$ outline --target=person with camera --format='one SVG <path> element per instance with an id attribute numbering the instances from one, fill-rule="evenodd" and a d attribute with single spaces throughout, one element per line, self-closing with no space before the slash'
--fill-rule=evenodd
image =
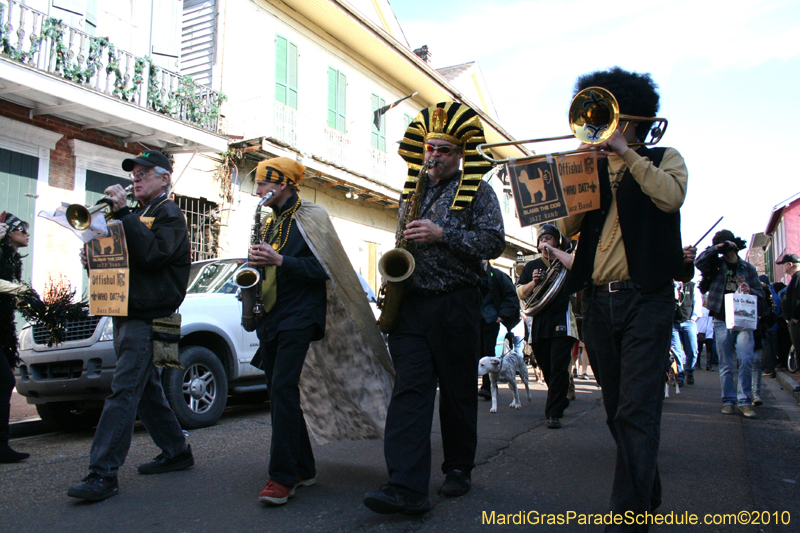
<path id="1" fill-rule="evenodd" d="M 714 320 L 714 336 L 716 340 L 719 359 L 719 370 L 723 408 L 721 412 L 727 415 L 735 414 L 735 406 L 738 402 L 738 408 L 746 418 L 756 418 L 756 412 L 753 408 L 752 381 L 754 350 L 754 336 L 752 331 L 737 331 L 726 326 L 724 296 L 739 291 L 745 294 L 755 294 L 759 299 L 764 296 L 755 266 L 737 256 L 739 251 L 746 247 L 745 241 L 737 237 L 729 230 L 721 230 L 714 235 L 711 246 L 698 255 L 695 264 L 703 276 L 700 286 L 701 292 L 708 293 L 707 307 Z M 734 355 L 739 359 L 738 386 L 734 384 L 733 372 L 735 368 Z"/>

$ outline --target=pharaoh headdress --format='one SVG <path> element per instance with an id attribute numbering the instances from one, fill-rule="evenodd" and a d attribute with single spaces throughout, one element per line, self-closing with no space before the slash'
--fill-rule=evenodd
<path id="1" fill-rule="evenodd" d="M 432 107 L 423 109 L 409 125 L 399 148 L 399 153 L 408 164 L 408 175 L 403 192 L 403 200 L 415 189 L 418 175 L 424 160 L 424 143 L 431 138 L 442 139 L 464 147 L 463 171 L 457 193 L 450 210 L 462 210 L 469 206 L 477 191 L 484 174 L 491 169 L 491 163 L 483 158 L 476 150 L 477 145 L 485 142 L 483 127 L 477 113 L 467 106 L 456 102 L 441 102 Z"/>

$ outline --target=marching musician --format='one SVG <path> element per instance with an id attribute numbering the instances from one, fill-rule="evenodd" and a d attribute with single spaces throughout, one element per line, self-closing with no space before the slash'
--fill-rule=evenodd
<path id="1" fill-rule="evenodd" d="M 272 431 L 267 483 L 258 496 L 263 504 L 284 505 L 298 487 L 314 485 L 317 473 L 307 426 L 323 441 L 381 437 L 391 387 L 390 382 L 391 362 L 361 286 L 324 208 L 299 197 L 297 185 L 304 176 L 305 167 L 292 159 L 279 157 L 259 162 L 256 172 L 257 195 L 263 198 L 274 192 L 265 205 L 274 212 L 249 250 L 249 266 L 261 269 L 263 314 L 257 320 L 256 331 L 261 345 L 251 363 L 265 372 L 269 392 Z M 313 387 L 301 386 L 301 374 L 304 382 L 313 381 Z M 358 379 L 352 380 L 354 371 L 358 372 Z M 301 409 L 301 387 L 303 391 L 303 405 Z"/>
<path id="2" fill-rule="evenodd" d="M 570 382 L 569 367 L 573 347 L 578 337 L 575 314 L 570 301 L 570 293 L 559 289 L 552 301 L 538 314 L 532 318 L 529 341 L 548 387 L 548 391 L 545 409 L 548 429 L 557 429 L 561 427 L 561 418 L 569 403 L 567 396 Z M 532 295 L 534 288 L 543 281 L 544 276 L 555 260 L 560 261 L 567 270 L 572 266 L 573 256 L 565 250 L 560 231 L 553 224 L 543 224 L 540 230 L 538 240 L 538 247 L 541 257 L 527 263 L 523 269 L 517 287 L 517 296 L 524 301 Z"/>
<path id="3" fill-rule="evenodd" d="M 127 193 L 122 186 L 115 184 L 103 191 L 113 206 L 113 218 L 122 222 L 129 256 L 130 279 L 127 317 L 113 317 L 114 346 L 117 356 L 111 395 L 106 399 L 91 449 L 88 477 L 68 490 L 68 496 L 93 501 L 102 500 L 118 494 L 117 474 L 128 453 L 137 414 L 162 452 L 151 462 L 138 466 L 139 474 L 156 474 L 186 469 L 194 466 L 194 458 L 177 419 L 165 397 L 158 371 L 153 363 L 153 320 L 171 316 L 183 301 L 187 288 L 191 263 L 189 238 L 185 218 L 179 207 L 168 198 L 171 185 L 172 165 L 163 153 L 147 149 L 135 157 L 122 161 L 122 170 L 130 172 L 134 194 L 142 207 L 131 210 L 127 205 Z M 81 250 L 81 261 L 87 269 L 86 252 Z"/>
<path id="4" fill-rule="evenodd" d="M 693 249 L 682 250 L 679 210 L 685 198 L 688 174 L 683 158 L 674 148 L 630 148 L 629 143 L 642 143 L 652 126 L 647 121 L 626 123 L 623 119 L 609 140 L 597 146 L 611 153 L 599 162 L 601 208 L 559 220 L 557 224 L 563 235 L 581 234 L 570 275 L 563 290 L 569 294 L 584 289 L 583 335 L 586 347 L 596 360 L 597 379 L 602 389 L 608 425 L 617 445 L 616 469 L 610 504 L 610 511 L 642 513 L 654 511 L 661 504 L 661 486 L 657 465 L 664 383 L 674 310 L 672 279 L 684 277 L 687 268 L 692 271 Z M 659 105 L 657 86 L 649 75 L 630 72 L 615 67 L 607 71 L 597 71 L 578 78 L 574 92 L 593 86 L 606 88 L 616 97 L 622 114 L 655 118 Z M 605 531 L 647 531 L 647 526 L 610 525 Z"/>
<path id="5" fill-rule="evenodd" d="M 408 127 L 398 150 L 410 168 L 399 213 L 398 237 L 404 236 L 410 243 L 409 250 L 417 265 L 410 278 L 388 342 L 397 375 L 387 417 L 384 450 L 390 482 L 380 490 L 367 493 L 363 502 L 372 511 L 383 514 L 423 514 L 431 508 L 428 496 L 431 471 L 431 450 L 430 439 L 437 385 L 440 391 L 440 414 L 444 456 L 442 471 L 447 477 L 439 492 L 446 496 L 459 496 L 469 492 L 477 442 L 477 391 L 475 386 L 480 348 L 481 306 L 481 259 L 497 258 L 505 248 L 504 227 L 498 201 L 492 188 L 480 178 L 491 167 L 476 151 L 476 145 L 484 141 L 483 129 L 476 111 L 460 103 L 444 102 L 421 111 Z M 413 206 L 405 200 L 416 187 L 418 177 L 428 181 L 419 206 L 419 219 L 402 223 Z M 418 174 L 424 162 L 430 166 L 426 173 Z"/>

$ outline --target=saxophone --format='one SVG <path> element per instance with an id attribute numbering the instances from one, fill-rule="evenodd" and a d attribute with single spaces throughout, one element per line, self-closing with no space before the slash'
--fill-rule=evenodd
<path id="1" fill-rule="evenodd" d="M 395 248 L 382 255 L 378 265 L 379 272 L 386 282 L 380 287 L 377 300 L 377 306 L 381 311 L 381 315 L 378 321 L 379 330 L 383 333 L 391 333 L 394 328 L 396 319 L 405 291 L 405 281 L 413 274 L 415 267 L 415 260 L 413 256 L 407 249 L 409 245 L 404 235 L 407 225 L 418 218 L 421 204 L 427 183 L 426 174 L 427 169 L 436 165 L 437 161 L 425 161 L 422 166 L 418 175 L 415 191 L 406 199 L 407 206 L 405 214 L 400 224 Z"/>
<path id="2" fill-rule="evenodd" d="M 245 265 L 235 273 L 234 284 L 240 288 L 238 298 L 242 304 L 242 313 L 241 324 L 246 331 L 251 332 L 256 329 L 257 321 L 263 313 L 262 296 L 262 279 L 264 279 L 264 266 L 253 268 Z M 262 242 L 263 225 L 261 212 L 262 208 L 275 194 L 274 190 L 267 193 L 257 204 L 251 234 L 251 246 Z"/>

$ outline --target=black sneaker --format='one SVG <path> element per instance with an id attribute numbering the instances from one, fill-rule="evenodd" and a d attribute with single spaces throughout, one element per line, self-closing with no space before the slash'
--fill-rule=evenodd
<path id="1" fill-rule="evenodd" d="M 430 502 L 427 495 L 417 492 L 397 484 L 389 483 L 377 491 L 373 491 L 366 493 L 363 501 L 365 506 L 374 512 L 381 514 L 396 514 L 401 513 L 407 515 L 420 515 L 428 512 L 431 508 Z"/>
<path id="2" fill-rule="evenodd" d="M 687 374 L 685 383 L 688 385 L 692 385 L 695 383 L 693 375 L 688 375 Z"/>
<path id="3" fill-rule="evenodd" d="M 439 491 L 442 495 L 450 497 L 457 497 L 466 494 L 471 489 L 471 478 L 470 474 L 458 469 L 454 469 L 446 474 L 446 478 Z"/>
<path id="4" fill-rule="evenodd" d="M 67 495 L 74 498 L 93 501 L 100 501 L 119 494 L 117 476 L 105 476 L 92 472 L 81 482 L 69 488 Z"/>
<path id="5" fill-rule="evenodd" d="M 555 417 L 552 417 L 548 418 L 546 426 L 551 429 L 558 429 L 562 427 L 562 422 L 561 424 L 560 418 Z"/>
<path id="6" fill-rule="evenodd" d="M 487 400 L 491 400 L 491 393 L 489 389 L 480 388 L 478 391 L 478 396 L 483 399 L 489 401 Z"/>
<path id="7" fill-rule="evenodd" d="M 143 464 L 138 467 L 138 472 L 144 475 L 157 474 L 188 469 L 194 465 L 194 461 L 190 445 L 187 445 L 186 450 L 174 457 L 170 458 L 166 458 L 163 453 L 158 455 L 152 462 Z"/>

